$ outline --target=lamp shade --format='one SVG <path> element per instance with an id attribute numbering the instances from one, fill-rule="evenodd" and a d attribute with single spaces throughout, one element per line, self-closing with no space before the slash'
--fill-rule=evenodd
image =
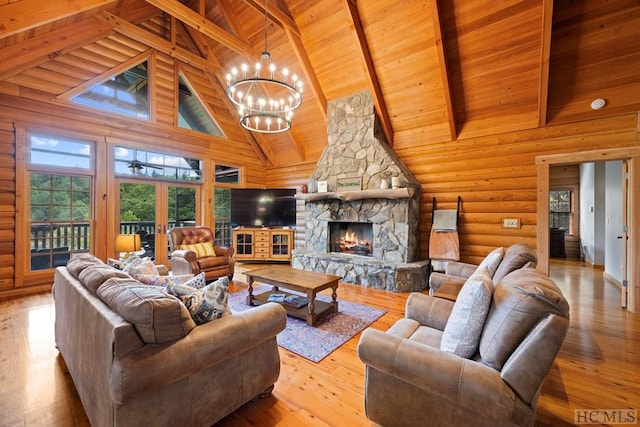
<path id="1" fill-rule="evenodd" d="M 115 243 L 115 252 L 125 252 L 129 253 L 141 250 L 141 240 L 139 234 L 120 234 L 116 236 Z"/>

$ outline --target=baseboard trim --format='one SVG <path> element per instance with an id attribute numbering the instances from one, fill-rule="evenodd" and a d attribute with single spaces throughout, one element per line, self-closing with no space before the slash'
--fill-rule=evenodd
<path id="1" fill-rule="evenodd" d="M 584 259 L 584 263 L 585 263 L 587 267 L 598 270 L 603 270 L 604 272 L 605 267 L 604 265 L 596 264 L 595 264 L 588 260 Z"/>
<path id="2" fill-rule="evenodd" d="M 603 277 L 605 280 L 610 282 L 615 285 L 619 288 L 622 289 L 623 287 L 622 282 L 621 282 L 617 279 L 605 271 L 604 273 L 603 271 Z"/>

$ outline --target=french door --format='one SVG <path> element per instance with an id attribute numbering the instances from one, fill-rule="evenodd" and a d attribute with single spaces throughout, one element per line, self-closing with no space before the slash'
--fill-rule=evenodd
<path id="1" fill-rule="evenodd" d="M 153 258 L 157 264 L 162 264 L 170 266 L 169 254 L 168 230 L 174 227 L 191 226 L 200 224 L 200 185 L 168 182 L 142 182 L 138 180 L 119 179 L 118 184 L 118 199 L 119 206 L 116 212 L 117 231 L 122 234 L 140 234 L 143 251 L 142 255 Z"/>

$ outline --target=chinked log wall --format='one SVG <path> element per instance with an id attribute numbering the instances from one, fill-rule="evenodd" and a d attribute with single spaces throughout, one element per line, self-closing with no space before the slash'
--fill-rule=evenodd
<path id="1" fill-rule="evenodd" d="M 455 208 L 457 197 L 462 196 L 460 227 L 461 256 L 463 261 L 477 263 L 493 248 L 523 241 L 535 247 L 537 222 L 536 193 L 537 182 L 535 156 L 636 146 L 640 144 L 637 113 L 571 124 L 567 124 L 442 143 L 426 143 L 420 146 L 407 148 L 395 148 L 401 159 L 415 175 L 421 185 L 421 204 L 420 251 L 423 258 L 428 258 L 428 239 L 431 222 L 432 198 L 436 197 L 439 208 Z M 314 163 L 268 170 L 267 186 L 296 186 L 306 182 L 314 168 Z M 521 229 L 502 229 L 501 218 L 521 218 Z M 304 225 L 299 222 L 296 237 L 296 247 L 304 247 Z M 305 216 L 298 214 L 298 220 L 303 220 Z"/>

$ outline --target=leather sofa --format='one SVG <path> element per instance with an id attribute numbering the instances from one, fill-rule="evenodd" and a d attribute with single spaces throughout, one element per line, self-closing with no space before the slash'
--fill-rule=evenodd
<path id="1" fill-rule="evenodd" d="M 537 256 L 535 251 L 530 245 L 523 243 L 517 243 L 510 246 L 505 250 L 504 248 L 496 248 L 482 261 L 480 265 L 488 267 L 495 284 L 512 271 L 525 267 L 535 268 L 537 264 Z M 456 297 L 466 280 L 476 271 L 479 266 L 467 263 L 455 261 L 449 261 L 447 265 L 444 273 L 434 272 L 429 276 L 429 294 L 435 296 L 448 299 L 455 301 Z"/>
<path id="2" fill-rule="evenodd" d="M 169 241 L 171 253 L 172 271 L 174 275 L 193 274 L 205 273 L 205 280 L 210 281 L 225 276 L 233 280 L 235 260 L 233 248 L 216 245 L 213 231 L 207 227 L 180 227 L 169 230 Z M 196 253 L 192 250 L 184 250 L 180 249 L 181 245 L 192 245 L 200 243 L 211 243 L 215 252 L 215 256 L 210 256 L 198 257 Z"/>
<path id="3" fill-rule="evenodd" d="M 225 316 L 197 326 L 181 301 L 167 293 L 165 287 L 144 285 L 126 274 L 95 259 L 77 259 L 73 257 L 67 266 L 56 268 L 53 289 L 55 312 L 55 342 L 70 374 L 89 421 L 93 427 L 134 426 L 210 426 L 255 397 L 270 392 L 280 373 L 280 361 L 276 336 L 286 325 L 286 312 L 279 304 L 271 303 Z M 113 298 L 114 292 L 120 292 L 117 298 Z"/>
<path id="4" fill-rule="evenodd" d="M 366 415 L 371 421 L 387 427 L 427 425 L 432 426 L 534 426 L 536 422 L 536 408 L 541 387 L 558 353 L 569 327 L 569 305 L 553 281 L 544 274 L 531 269 L 521 269 L 506 275 L 496 286 L 491 297 L 488 314 L 482 328 L 476 353 L 468 359 L 441 349 L 443 335 L 455 302 L 419 293 L 411 293 L 406 304 L 405 318 L 399 320 L 386 332 L 368 328 L 362 333 L 358 347 L 358 355 L 366 367 L 365 398 Z"/>

